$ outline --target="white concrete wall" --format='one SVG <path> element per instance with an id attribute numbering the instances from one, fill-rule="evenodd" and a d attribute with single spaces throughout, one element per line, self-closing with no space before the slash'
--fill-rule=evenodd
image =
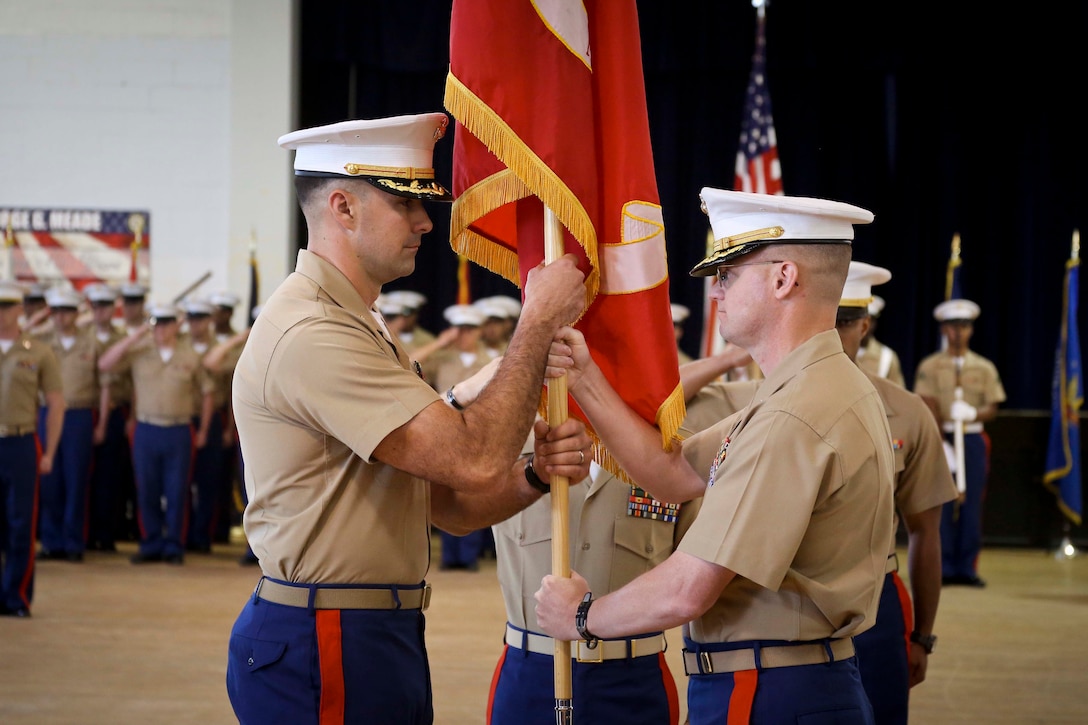
<path id="1" fill-rule="evenodd" d="M 275 144 L 277 136 L 292 129 L 294 97 L 293 0 L 0 0 L 0 207 L 86 208 L 148 210 L 151 216 L 151 298 L 167 301 L 208 270 L 213 275 L 199 290 L 230 289 L 244 298 L 248 292 L 248 251 L 252 237 L 256 237 L 264 300 L 292 265 L 290 156 Z M 242 308 L 235 324 L 244 324 Z"/>

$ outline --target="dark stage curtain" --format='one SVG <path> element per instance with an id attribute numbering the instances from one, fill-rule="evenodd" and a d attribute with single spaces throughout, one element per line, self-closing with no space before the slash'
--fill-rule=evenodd
<path id="1" fill-rule="evenodd" d="M 946 265 L 953 233 L 961 234 L 963 294 L 982 305 L 971 348 L 996 362 L 1008 394 L 1007 409 L 1048 409 L 1055 348 L 1062 311 L 1062 284 L 1073 228 L 1088 232 L 1088 161 L 1080 112 L 1088 100 L 1082 45 L 1088 37 L 1087 6 L 1076 2 L 1004 9 L 965 3 L 815 3 L 804 0 L 773 0 L 767 11 L 767 71 L 786 193 L 847 201 L 874 211 L 877 220 L 857 231 L 854 258 L 890 268 L 894 279 L 876 291 L 887 300 L 877 336 L 899 352 L 910 385 L 917 363 L 939 345 L 932 308 L 943 299 Z M 731 188 L 737 139 L 755 32 L 755 11 L 747 0 L 690 2 L 645 0 L 638 2 L 654 158 L 666 225 L 672 299 L 691 308 L 684 341 L 694 357 L 700 334 L 703 284 L 686 273 L 703 255 L 707 225 L 696 196 L 703 185 Z M 448 61 L 450 0 L 395 3 L 352 0 L 309 0 L 299 4 L 300 127 L 360 118 L 440 110 Z M 448 211 L 433 207 L 434 230 L 425 241 L 415 275 L 387 287 L 418 289 L 431 299 L 421 318 L 429 329 L 442 329 L 441 309 L 455 301 L 456 257 L 448 246 Z M 518 292 L 512 285 L 483 269 L 472 269 L 473 296 Z M 450 179 L 452 144 L 447 137 L 435 150 L 439 178 Z"/>

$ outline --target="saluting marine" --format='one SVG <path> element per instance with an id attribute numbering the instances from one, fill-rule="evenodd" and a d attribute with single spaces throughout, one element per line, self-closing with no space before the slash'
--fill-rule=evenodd
<path id="1" fill-rule="evenodd" d="M 90 330 L 77 328 L 76 321 L 81 297 L 76 291 L 54 288 L 45 294 L 53 323 L 51 332 L 38 338 L 51 347 L 60 367 L 66 407 L 61 439 L 52 471 L 41 478 L 40 511 L 41 558 L 81 562 L 86 548 L 88 499 L 94 444 L 104 440 L 109 406 L 109 387 L 101 383 L 97 360 L 105 349 Z M 40 433 L 43 437 L 48 423 L 48 411 L 43 409 L 40 418 Z"/>
<path id="2" fill-rule="evenodd" d="M 99 383 L 108 388 L 109 408 L 105 418 L 105 430 L 102 440 L 95 443 L 90 489 L 90 510 L 87 547 L 92 550 L 115 551 L 117 538 L 138 538 L 135 486 L 130 443 L 126 429 L 131 412 L 132 396 L 131 376 L 103 373 Z M 95 284 L 85 287 L 83 292 L 92 309 L 91 333 L 102 347 L 103 352 L 122 339 L 126 333 L 114 320 L 118 307 L 119 291 L 105 284 Z"/>
<path id="3" fill-rule="evenodd" d="M 203 448 L 207 438 L 214 384 L 201 363 L 200 355 L 185 341 L 178 338 L 178 312 L 173 305 L 157 304 L 150 307 L 150 320 L 135 334 L 127 336 L 106 351 L 98 363 L 103 371 L 130 375 L 134 386 L 136 424 L 133 439 L 134 461 L 141 537 L 139 551 L 130 558 L 133 564 L 162 561 L 171 564 L 183 564 L 187 529 L 190 471 L 194 448 Z M 197 412 L 196 400 L 200 402 L 200 424 L 194 435 L 192 421 Z"/>

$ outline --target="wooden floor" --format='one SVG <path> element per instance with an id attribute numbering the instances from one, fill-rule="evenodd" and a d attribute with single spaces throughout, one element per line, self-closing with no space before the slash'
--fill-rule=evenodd
<path id="1" fill-rule="evenodd" d="M 233 620 L 257 580 L 258 570 L 237 565 L 241 547 L 225 545 L 211 555 L 190 555 L 183 567 L 129 564 L 130 544 L 117 554 L 89 553 L 84 563 L 39 562 L 32 619 L 0 618 L 0 723 L 7 725 L 86 725 L 132 723 L 212 725 L 234 723 L 224 684 L 227 642 Z M 1000 549 L 984 551 L 979 572 L 990 583 L 986 589 L 944 588 L 937 629 L 940 640 L 927 679 L 912 695 L 912 724 L 985 723 L 992 725 L 1088 723 L 1088 554 L 1058 561 L 1049 551 Z M 504 617 L 493 561 L 484 561 L 480 572 L 433 572 L 434 597 L 426 619 L 437 723 L 482 723 L 492 669 L 501 648 Z M 669 658 L 684 698 L 685 678 L 679 663 L 680 642 L 677 630 L 669 633 Z"/>

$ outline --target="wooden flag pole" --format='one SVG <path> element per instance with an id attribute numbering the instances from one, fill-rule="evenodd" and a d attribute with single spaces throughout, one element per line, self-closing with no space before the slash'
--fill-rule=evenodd
<path id="1" fill-rule="evenodd" d="M 564 578 L 570 578 L 569 531 L 569 481 L 567 477 L 552 475 L 550 482 L 552 525 L 552 539 L 551 550 L 553 575 Z M 573 722 L 571 642 L 557 639 L 554 644 L 554 687 L 556 718 L 556 725 L 569 725 Z M 568 399 L 567 380 L 565 376 L 548 380 L 548 425 L 554 428 L 568 419 Z M 545 205 L 544 232 L 545 263 L 550 264 L 564 254 L 563 227 L 553 211 Z"/>

